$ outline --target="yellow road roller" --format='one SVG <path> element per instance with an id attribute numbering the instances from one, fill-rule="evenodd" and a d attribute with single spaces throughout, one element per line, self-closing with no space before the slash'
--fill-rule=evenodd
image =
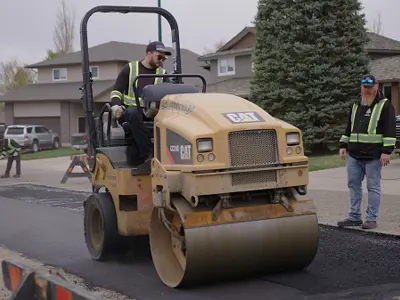
<path id="1" fill-rule="evenodd" d="M 158 7 L 96 6 L 85 15 L 81 24 L 81 38 L 83 85 L 82 91 L 90 138 L 88 150 L 89 164 L 92 177 L 93 192 L 84 203 L 84 232 L 86 244 L 93 260 L 105 260 L 113 254 L 127 251 L 134 236 L 148 236 L 153 263 L 162 283 L 172 288 L 241 277 L 253 274 L 298 270 L 305 268 L 312 262 L 318 249 L 319 233 L 316 210 L 312 200 L 306 197 L 308 181 L 308 158 L 304 155 L 301 130 L 272 116 L 253 103 L 235 95 L 206 92 L 206 80 L 199 74 L 182 74 L 178 25 L 175 19 L 168 11 Z M 148 137 L 154 145 L 154 158 L 148 163 L 137 166 L 131 166 L 132 134 L 124 120 L 112 120 L 109 103 L 105 105 L 98 116 L 94 116 L 92 89 L 87 38 L 87 23 L 90 16 L 96 12 L 137 13 L 154 13 L 163 16 L 171 27 L 173 51 L 173 73 L 166 75 L 138 75 L 135 80 L 145 76 L 172 77 L 172 82 L 146 86 L 142 95 L 144 106 L 140 109 L 146 117 L 144 124 L 148 130 Z M 203 83 L 202 91 L 194 85 L 182 83 L 184 77 L 198 77 Z"/>

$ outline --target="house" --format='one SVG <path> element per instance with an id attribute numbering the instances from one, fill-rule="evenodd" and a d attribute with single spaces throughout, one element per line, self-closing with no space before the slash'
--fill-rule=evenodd
<path id="1" fill-rule="evenodd" d="M 250 82 L 253 76 L 252 61 L 252 52 L 255 41 L 254 27 L 246 27 L 215 52 L 199 57 L 199 61 L 206 62 L 211 73 L 208 86 L 208 92 L 216 92 L 231 93 L 244 98 L 249 99 Z M 366 47 L 371 59 L 371 71 L 377 78 L 386 97 L 390 98 L 398 114 L 400 114 L 400 91 L 399 87 L 400 77 L 400 41 L 394 40 L 381 35 L 369 32 L 369 42 Z"/>
<path id="2" fill-rule="evenodd" d="M 86 124 L 80 89 L 82 85 L 81 51 L 72 53 L 49 60 L 45 60 L 25 67 L 37 70 L 37 83 L 25 85 L 17 89 L 8 92 L 0 98 L 0 102 L 5 102 L 5 121 L 7 125 L 14 124 L 38 124 L 43 125 L 60 134 L 62 143 L 68 144 L 72 134 L 85 132 Z M 130 61 L 143 59 L 147 45 L 112 41 L 89 48 L 90 69 L 92 73 L 93 83 L 94 111 L 97 115 L 105 103 L 109 101 L 110 93 L 119 72 L 125 64 Z M 204 67 L 204 63 L 198 61 L 199 55 L 187 49 L 181 49 L 182 73 L 195 73 L 203 75 L 207 81 L 209 72 Z M 185 83 L 201 84 L 200 79 L 194 78 L 184 79 Z M 168 71 L 172 70 L 172 60 L 164 61 L 164 66 Z"/>

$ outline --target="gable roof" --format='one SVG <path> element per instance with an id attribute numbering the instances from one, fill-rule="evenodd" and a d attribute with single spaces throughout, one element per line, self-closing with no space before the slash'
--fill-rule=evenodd
<path id="1" fill-rule="evenodd" d="M 146 52 L 147 45 L 143 44 L 129 43 L 123 42 L 111 41 L 106 43 L 100 44 L 89 48 L 89 59 L 91 63 L 110 62 L 125 62 L 142 59 Z M 81 51 L 77 51 L 72 53 L 60 56 L 53 59 L 47 60 L 25 66 L 27 68 L 35 68 L 57 66 L 63 66 L 81 64 Z M 194 64 L 202 68 L 203 64 L 196 62 L 196 58 L 200 55 L 187 49 L 181 48 L 182 69 L 186 67 L 183 63 L 193 60 Z M 169 62 L 172 68 L 172 62 L 167 60 L 165 64 Z"/>
<path id="2" fill-rule="evenodd" d="M 239 55 L 246 55 L 251 54 L 253 48 L 247 48 L 231 50 L 229 49 L 242 39 L 249 33 L 254 34 L 255 30 L 254 26 L 252 27 L 248 26 L 243 29 L 225 44 L 216 51 L 216 52 L 201 56 L 197 59 L 200 61 L 206 61 L 210 59 L 214 59 L 223 56 L 232 54 Z M 400 54 L 400 41 L 381 35 L 371 32 L 367 32 L 368 38 L 369 36 L 369 41 L 366 46 L 366 51 L 371 52 L 380 53 L 391 52 Z"/>
<path id="3" fill-rule="evenodd" d="M 141 60 L 145 55 L 147 45 L 143 44 L 128 43 L 112 41 L 89 48 L 89 59 L 91 64 L 95 63 L 114 62 L 121 62 L 126 63 L 130 61 Z M 196 53 L 187 49 L 181 48 L 181 53 L 182 73 L 201 74 L 207 81 L 210 73 L 209 69 L 205 69 L 208 65 L 198 60 L 199 54 Z M 46 60 L 26 66 L 26 68 L 56 67 L 81 64 L 81 50 L 73 53 L 67 54 L 50 60 Z M 197 85 L 202 83 L 199 78 L 183 78 L 184 82 Z M 173 68 L 172 58 L 164 62 L 164 66 L 170 73 Z"/>

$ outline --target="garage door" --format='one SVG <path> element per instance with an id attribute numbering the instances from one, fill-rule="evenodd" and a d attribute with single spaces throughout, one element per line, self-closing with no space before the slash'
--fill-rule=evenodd
<path id="1" fill-rule="evenodd" d="M 17 125 L 41 125 L 46 127 L 47 128 L 60 135 L 61 133 L 60 121 L 60 117 L 20 117 L 18 118 L 14 118 L 14 124 Z"/>

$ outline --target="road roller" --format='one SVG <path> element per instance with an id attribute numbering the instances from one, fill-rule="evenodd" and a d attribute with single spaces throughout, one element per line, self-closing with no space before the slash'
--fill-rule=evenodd
<path id="1" fill-rule="evenodd" d="M 84 201 L 84 236 L 89 253 L 93 259 L 103 261 L 109 259 L 116 253 L 123 253 L 136 246 L 131 240 L 144 236 L 149 245 L 153 264 L 160 279 L 167 287 L 174 288 L 245 277 L 251 275 L 300 270 L 308 267 L 316 255 L 319 241 L 319 231 L 315 204 L 307 195 L 308 175 L 308 159 L 303 150 L 302 132 L 296 127 L 273 116 L 252 102 L 232 94 L 206 92 L 206 79 L 199 74 L 182 74 L 178 25 L 172 14 L 163 8 L 136 6 L 98 6 L 87 12 L 81 23 L 82 70 L 83 77 L 82 96 L 89 132 L 88 158 L 94 192 Z M 173 72 L 163 75 L 138 75 L 135 80 L 148 76 L 172 78 L 171 82 L 145 86 L 142 92 L 144 123 L 148 136 L 154 147 L 154 156 L 151 161 L 136 164 L 131 130 L 125 121 L 112 119 L 110 105 L 106 104 L 96 117 L 93 108 L 92 79 L 89 70 L 89 58 L 87 38 L 87 23 L 90 16 L 96 12 L 137 13 L 154 13 L 166 18 L 171 28 L 173 52 Z M 198 77 L 203 87 L 183 83 L 186 77 Z"/>

